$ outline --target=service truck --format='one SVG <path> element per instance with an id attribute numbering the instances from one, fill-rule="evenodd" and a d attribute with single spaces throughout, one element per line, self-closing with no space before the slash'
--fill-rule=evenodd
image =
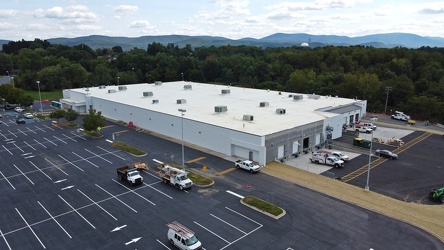
<path id="1" fill-rule="evenodd" d="M 344 161 L 337 158 L 338 157 L 326 155 L 322 153 L 313 153 L 309 159 L 312 163 L 330 165 L 334 166 L 336 168 L 340 168 L 344 167 Z"/>
<path id="2" fill-rule="evenodd" d="M 190 188 L 193 186 L 193 182 L 188 178 L 188 173 L 184 170 L 167 165 L 162 162 L 158 161 L 154 159 L 155 162 L 159 163 L 159 167 L 160 171 L 158 173 L 164 183 L 169 184 L 178 188 L 181 190 Z"/>
<path id="3" fill-rule="evenodd" d="M 404 113 L 399 111 L 395 111 L 395 114 L 391 115 L 391 118 L 394 119 L 399 120 L 406 121 L 410 120 L 410 116 L 405 114 Z"/>
<path id="4" fill-rule="evenodd" d="M 259 172 L 261 167 L 260 166 L 253 163 L 252 161 L 248 160 L 236 160 L 235 163 L 235 167 L 237 167 L 239 169 L 244 169 L 250 172 L 251 173 Z"/>
<path id="5" fill-rule="evenodd" d="M 144 183 L 143 182 L 143 177 L 142 177 L 137 169 L 137 168 L 129 166 L 124 166 L 117 169 L 117 175 L 119 180 L 122 181 L 127 181 L 130 185 L 131 186 Z"/>

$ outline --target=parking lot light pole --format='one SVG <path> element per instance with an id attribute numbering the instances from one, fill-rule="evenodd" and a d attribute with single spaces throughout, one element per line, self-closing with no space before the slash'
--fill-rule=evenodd
<path id="1" fill-rule="evenodd" d="M 40 112 L 44 111 L 43 110 L 42 106 L 42 102 L 40 88 L 40 81 L 36 81 L 37 85 L 38 83 L 38 88 L 40 103 Z"/>
<path id="2" fill-rule="evenodd" d="M 371 162 L 372 151 L 373 137 L 373 128 L 371 134 L 371 139 L 369 155 L 368 169 L 367 174 L 367 180 L 366 182 L 365 191 L 369 191 L 369 180 L 370 176 Z"/>
<path id="3" fill-rule="evenodd" d="M 182 129 L 182 168 L 184 168 L 184 144 L 183 133 L 184 135 L 183 130 L 183 119 L 184 113 L 187 111 L 184 109 L 179 109 L 177 110 L 181 112 L 181 121 L 182 127 L 181 125 Z"/>

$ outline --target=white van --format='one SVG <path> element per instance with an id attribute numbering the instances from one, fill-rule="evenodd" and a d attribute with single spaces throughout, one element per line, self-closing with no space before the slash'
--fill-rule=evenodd
<path id="1" fill-rule="evenodd" d="M 195 235 L 194 232 L 179 223 L 175 221 L 168 224 L 167 225 L 169 228 L 167 235 L 169 242 L 178 248 L 184 250 L 198 250 L 202 249 L 202 245 Z"/>

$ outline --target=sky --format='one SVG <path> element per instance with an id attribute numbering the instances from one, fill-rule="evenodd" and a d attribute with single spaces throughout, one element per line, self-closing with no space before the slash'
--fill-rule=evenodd
<path id="1" fill-rule="evenodd" d="M 166 35 L 199 35 L 218 36 L 234 39 L 250 37 L 261 38 L 277 33 L 306 33 L 316 35 L 337 35 L 353 37 L 366 35 L 397 32 L 414 34 L 425 36 L 444 37 L 444 2 L 435 1 L 387 0 L 316 0 L 294 1 L 266 0 L 127 0 L 123 1 L 113 0 L 3 0 L 0 9 L 0 40 L 28 40 L 66 37 L 70 38 L 93 35 L 132 37 Z"/>

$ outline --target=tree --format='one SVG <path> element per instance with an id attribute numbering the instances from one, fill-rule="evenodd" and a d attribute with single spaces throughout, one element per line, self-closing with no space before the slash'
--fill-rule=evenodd
<path id="1" fill-rule="evenodd" d="M 67 121 L 71 122 L 77 119 L 79 115 L 79 113 L 77 111 L 70 109 L 68 110 L 67 110 L 64 117 Z"/>
<path id="2" fill-rule="evenodd" d="M 49 115 L 50 118 L 55 119 L 57 120 L 58 123 L 58 120 L 62 118 L 66 116 L 65 115 L 66 111 L 64 110 L 58 110 L 51 112 Z"/>
<path id="3" fill-rule="evenodd" d="M 83 120 L 83 126 L 86 131 L 95 131 L 100 127 L 106 126 L 105 125 L 105 118 L 101 115 L 101 111 L 97 112 L 96 111 L 95 109 L 90 109 L 88 115 L 85 116 Z"/>

